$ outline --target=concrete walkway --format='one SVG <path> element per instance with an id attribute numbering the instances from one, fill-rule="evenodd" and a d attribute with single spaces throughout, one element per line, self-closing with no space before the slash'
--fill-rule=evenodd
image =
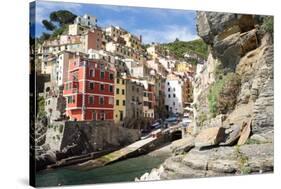
<path id="1" fill-rule="evenodd" d="M 105 166 L 105 165 L 120 159 L 125 157 L 135 152 L 145 146 L 148 145 L 158 139 L 155 137 L 150 137 L 145 139 L 137 141 L 138 142 L 133 143 L 130 145 L 119 150 L 108 154 L 96 159 L 87 161 L 87 162 L 79 164 L 76 167 L 79 169 L 83 170 L 87 170 L 98 167 Z"/>

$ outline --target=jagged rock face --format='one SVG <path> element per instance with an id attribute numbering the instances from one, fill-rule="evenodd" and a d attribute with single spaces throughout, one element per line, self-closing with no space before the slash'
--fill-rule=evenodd
<path id="1" fill-rule="evenodd" d="M 272 133 L 273 127 L 273 103 L 274 99 L 273 94 L 273 52 L 272 37 L 268 34 L 261 34 L 258 25 L 262 19 L 263 16 L 208 12 L 198 12 L 197 14 L 197 28 L 198 34 L 206 43 L 210 45 L 212 50 L 211 53 L 215 59 L 218 59 L 224 71 L 228 72 L 229 71 L 237 73 L 241 78 L 241 85 L 239 94 L 237 98 L 237 103 L 236 108 L 242 104 L 253 103 L 253 108 L 247 113 L 252 116 L 252 132 L 259 134 L 266 132 Z M 271 133 L 269 138 L 272 138 Z"/>
<path id="2" fill-rule="evenodd" d="M 237 66 L 236 71 L 241 76 L 242 80 L 242 84 L 240 93 L 237 99 L 238 105 L 243 103 L 246 104 L 252 101 L 254 102 L 253 109 L 253 118 L 252 127 L 254 133 L 262 133 L 267 132 L 273 130 L 274 115 L 273 112 L 274 102 L 273 79 L 273 47 L 269 39 L 271 36 L 265 35 L 262 40 L 261 46 L 250 52 L 243 57 L 240 62 Z M 268 136 L 271 138 L 272 136 Z"/>
<path id="3" fill-rule="evenodd" d="M 145 176 L 141 177 L 140 180 L 150 180 L 173 179 L 201 177 L 222 176 L 248 174 L 271 172 L 273 171 L 273 146 L 270 142 L 265 144 L 259 144 L 243 145 L 239 147 L 223 147 L 215 148 L 207 150 L 200 150 L 195 148 L 190 151 L 185 155 L 173 156 L 167 159 L 158 169 L 153 169 L 152 173 L 146 173 Z"/>
<path id="4" fill-rule="evenodd" d="M 248 31 L 254 28 L 256 23 L 258 22 L 259 18 L 258 16 L 251 15 L 247 15 L 228 13 L 210 12 L 202 11 L 198 11 L 197 14 L 197 27 L 198 35 L 208 44 L 213 44 L 214 40 L 217 35 L 218 39 L 223 39 L 223 38 L 235 33 L 239 32 L 244 33 L 242 32 Z"/>
<path id="5" fill-rule="evenodd" d="M 233 71 L 235 67 L 239 62 L 241 57 L 247 52 L 256 48 L 258 43 L 255 27 L 255 25 L 257 22 L 257 17 L 253 15 L 246 15 L 227 13 L 203 12 L 197 12 L 197 27 L 198 35 L 208 44 L 212 46 L 212 52 L 214 56 L 220 59 L 224 68 L 228 70 Z"/>

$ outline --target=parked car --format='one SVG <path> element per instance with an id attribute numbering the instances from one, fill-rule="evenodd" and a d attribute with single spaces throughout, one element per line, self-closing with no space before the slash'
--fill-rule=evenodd
<path id="1" fill-rule="evenodd" d="M 154 129 L 152 130 L 157 129 L 158 129 L 162 127 L 162 124 L 161 123 L 157 121 L 158 122 L 156 122 L 151 125 L 151 129 Z"/>
<path id="2" fill-rule="evenodd" d="M 174 125 L 178 124 L 178 117 L 170 117 L 166 119 L 165 120 L 164 125 L 166 128 Z"/>

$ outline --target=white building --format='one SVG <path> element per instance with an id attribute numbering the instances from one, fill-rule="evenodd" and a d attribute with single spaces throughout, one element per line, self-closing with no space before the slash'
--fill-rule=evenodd
<path id="1" fill-rule="evenodd" d="M 69 52 L 63 51 L 65 52 L 61 52 L 58 56 L 57 61 L 56 71 L 57 73 L 56 76 L 57 74 L 56 82 L 57 80 L 57 85 L 59 86 L 63 86 L 64 82 L 68 81 L 67 80 L 68 71 L 69 63 Z"/>
<path id="2" fill-rule="evenodd" d="M 95 26 L 96 26 L 97 22 L 97 18 L 94 16 L 92 16 L 85 14 L 83 17 L 79 16 L 76 17 L 74 21 L 74 24 L 78 24 L 82 26 L 86 26 L 91 28 Z"/>
<path id="3" fill-rule="evenodd" d="M 92 59 L 102 59 L 107 61 L 113 64 L 115 63 L 115 56 L 113 56 L 113 54 L 109 52 L 102 50 L 89 49 L 88 52 L 89 58 Z"/>
<path id="4" fill-rule="evenodd" d="M 179 78 L 172 74 L 170 74 L 169 76 L 168 74 L 165 84 L 165 105 L 167 108 L 169 112 L 177 113 L 182 114 L 183 112 L 183 108 L 182 93 L 182 89 L 183 83 L 180 78 Z"/>
<path id="5" fill-rule="evenodd" d="M 168 72 L 171 72 L 172 70 L 175 66 L 176 60 L 168 58 L 158 57 L 159 63 L 161 63 Z"/>

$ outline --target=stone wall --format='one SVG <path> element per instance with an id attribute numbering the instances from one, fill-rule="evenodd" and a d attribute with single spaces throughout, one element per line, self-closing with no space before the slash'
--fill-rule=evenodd
<path id="1" fill-rule="evenodd" d="M 75 144 L 79 145 L 88 152 L 97 151 L 106 149 L 111 148 L 116 148 L 127 145 L 134 142 L 140 138 L 140 134 L 138 130 L 130 129 L 119 127 L 114 126 L 112 122 L 100 121 L 91 121 L 93 122 L 81 121 L 77 122 L 73 121 L 69 121 L 65 123 L 65 127 L 62 142 L 60 148 L 61 150 L 69 145 Z"/>
<path id="2" fill-rule="evenodd" d="M 64 122 L 54 122 L 50 125 L 48 125 L 48 128 L 46 134 L 45 146 L 47 146 L 47 148 L 53 151 L 59 151 L 61 146 L 62 141 L 64 132 Z"/>

